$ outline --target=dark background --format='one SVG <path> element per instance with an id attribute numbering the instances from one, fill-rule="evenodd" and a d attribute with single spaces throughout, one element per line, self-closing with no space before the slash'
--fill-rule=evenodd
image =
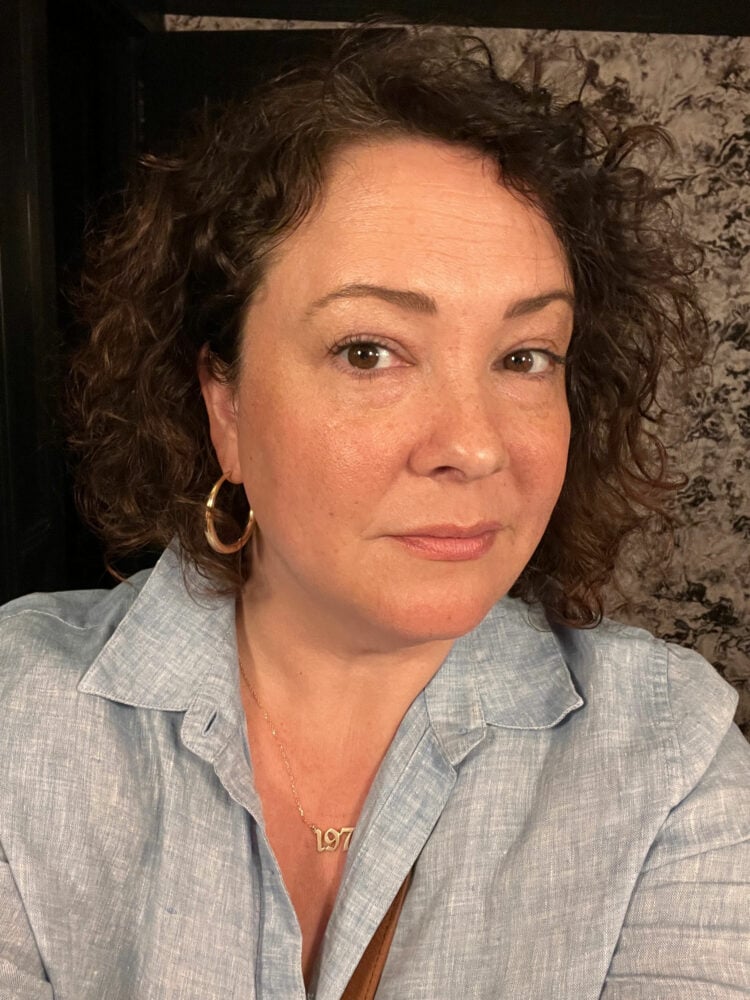
<path id="1" fill-rule="evenodd" d="M 182 0 L 176 3 L 141 0 L 1 0 L 0 31 L 0 602 L 30 590 L 108 585 L 98 543 L 79 523 L 73 508 L 57 410 L 65 351 L 79 334 L 61 288 L 73 279 L 80 262 L 82 235 L 87 215 L 105 194 L 121 188 L 130 162 L 144 149 L 163 146 L 191 106 L 237 93 L 324 40 L 320 31 L 164 32 L 164 13 L 335 21 L 357 20 L 378 13 L 393 13 L 410 20 L 507 27 L 741 35 L 750 35 L 750 4 L 745 0 L 639 0 L 626 4 L 609 0 L 512 0 L 505 2 L 392 3 L 388 7 L 364 2 L 252 2 L 248 0 Z"/>

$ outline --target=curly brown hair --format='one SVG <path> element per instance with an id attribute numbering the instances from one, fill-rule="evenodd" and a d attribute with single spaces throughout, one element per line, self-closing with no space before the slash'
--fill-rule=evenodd
<path id="1" fill-rule="evenodd" d="M 346 144 L 394 136 L 428 137 L 474 149 L 498 162 L 503 182 L 542 208 L 567 254 L 575 292 L 574 330 L 566 378 L 573 427 L 566 481 L 546 532 L 511 593 L 543 606 L 550 618 L 579 627 L 595 623 L 602 615 L 602 595 L 625 537 L 652 517 L 669 518 L 667 500 L 678 483 L 666 474 L 666 455 L 657 433 L 661 410 L 657 395 L 665 364 L 696 364 L 705 346 L 705 324 L 691 279 L 699 259 L 695 248 L 682 236 L 666 193 L 632 154 L 669 140 L 658 126 L 623 127 L 611 112 L 587 110 L 581 102 L 557 103 L 543 87 L 499 78 L 486 45 L 470 35 L 438 29 L 405 29 L 374 33 L 362 28 L 344 35 L 329 60 L 310 62 L 261 87 L 246 100 L 203 115 L 175 156 L 144 156 L 117 215 L 90 245 L 78 305 L 92 335 L 73 360 L 69 398 L 73 446 L 79 452 L 78 493 L 83 515 L 105 538 L 110 559 L 178 538 L 184 554 L 214 586 L 228 592 L 240 587 L 250 570 L 247 558 L 218 556 L 204 540 L 204 501 L 220 470 L 213 451 L 197 376 L 198 352 L 208 343 L 214 373 L 232 382 L 237 374 L 243 316 L 273 252 L 316 203 L 332 154 Z M 247 511 L 238 489 L 225 531 L 238 533 Z"/>

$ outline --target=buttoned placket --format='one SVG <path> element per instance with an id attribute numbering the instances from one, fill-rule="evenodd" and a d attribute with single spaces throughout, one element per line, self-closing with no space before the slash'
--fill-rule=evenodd
<path id="1" fill-rule="evenodd" d="M 204 687 L 189 708 L 182 726 L 182 738 L 186 748 L 213 766 L 216 776 L 232 801 L 247 812 L 251 824 L 254 847 L 252 854 L 256 864 L 256 879 L 261 891 L 258 906 L 256 953 L 259 958 L 254 973 L 256 997 L 266 1000 L 306 1000 L 301 963 L 302 943 L 299 925 L 277 861 L 266 835 L 261 800 L 254 786 L 244 718 L 237 692 L 237 702 L 227 714 L 226 706 L 220 706 Z M 265 952 L 288 955 L 286 966 L 262 961 Z"/>
<path id="2" fill-rule="evenodd" d="M 264 828 L 262 806 L 254 786 L 243 728 L 230 721 L 213 699 L 201 692 L 187 711 L 181 731 L 186 748 L 213 765 L 217 777 L 232 800 L 247 811 L 256 829 L 258 874 L 262 889 L 261 922 L 258 946 L 260 961 L 254 977 L 258 997 L 269 1000 L 338 1000 L 372 936 L 438 820 L 456 780 L 456 771 L 431 725 L 424 693 L 411 706 L 383 763 L 367 801 L 353 839 L 336 904 L 327 929 L 315 978 L 306 991 L 301 974 L 301 935 L 294 910 Z M 454 759 L 462 757 L 482 739 L 485 729 L 480 718 L 478 726 L 463 726 L 461 739 L 452 747 Z M 286 970 L 263 963 L 264 950 L 287 955 Z"/>

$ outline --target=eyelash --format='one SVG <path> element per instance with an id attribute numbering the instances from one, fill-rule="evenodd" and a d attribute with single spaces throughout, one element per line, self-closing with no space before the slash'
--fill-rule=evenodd
<path id="1" fill-rule="evenodd" d="M 371 346 L 394 353 L 394 349 L 374 336 L 350 335 L 342 340 L 338 341 L 329 348 L 329 354 L 334 357 L 339 357 L 349 348 L 353 346 Z M 544 355 L 556 367 L 565 366 L 567 358 L 559 355 L 548 349 L 542 348 L 522 348 L 508 352 L 500 361 L 515 354 L 531 353 Z M 370 379 L 380 377 L 385 369 L 358 369 L 350 365 L 347 372 L 356 378 Z M 546 373 L 526 373 L 522 372 L 516 374 L 527 374 L 531 377 L 538 377 Z"/>
<path id="2" fill-rule="evenodd" d="M 502 357 L 501 362 L 514 355 L 525 354 L 540 354 L 546 357 L 552 364 L 553 368 L 565 366 L 566 362 L 566 357 L 557 354 L 548 349 L 542 348 L 522 348 L 514 349 Z M 539 377 L 546 373 L 532 373 L 520 372 L 519 374 Z"/>

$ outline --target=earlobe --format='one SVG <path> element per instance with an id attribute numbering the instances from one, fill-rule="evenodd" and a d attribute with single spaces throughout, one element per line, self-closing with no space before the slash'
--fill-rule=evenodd
<path id="1" fill-rule="evenodd" d="M 201 350 L 198 360 L 198 375 L 202 395 L 208 416 L 211 438 L 219 464 L 232 482 L 238 482 L 242 480 L 238 446 L 236 403 L 234 388 L 231 384 L 216 377 L 209 361 L 209 349 L 207 343 Z"/>

